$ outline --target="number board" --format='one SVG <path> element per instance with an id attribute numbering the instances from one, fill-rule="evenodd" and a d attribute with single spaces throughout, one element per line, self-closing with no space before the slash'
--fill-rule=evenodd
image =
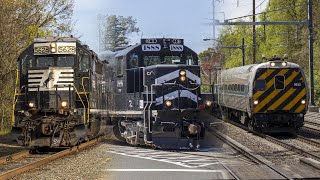
<path id="1" fill-rule="evenodd" d="M 34 47 L 34 54 L 49 54 L 49 46 L 37 46 L 39 47 Z"/>
<path id="2" fill-rule="evenodd" d="M 55 54 L 76 54 L 76 43 L 74 42 L 47 42 L 45 43 L 35 43 L 34 46 L 34 55 L 38 55 Z M 55 51 L 51 51 L 51 43 L 55 43 L 56 47 L 54 47 L 55 49 Z"/>
<path id="3" fill-rule="evenodd" d="M 74 46 L 58 46 L 58 53 L 61 54 L 75 54 L 76 52 L 76 47 Z"/>

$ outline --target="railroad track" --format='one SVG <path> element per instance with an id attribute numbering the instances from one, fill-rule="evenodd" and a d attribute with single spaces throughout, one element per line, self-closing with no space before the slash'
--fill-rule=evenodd
<path id="1" fill-rule="evenodd" d="M 71 147 L 57 152 L 51 152 L 40 154 L 34 154 L 30 152 L 32 151 L 24 151 L 1 158 L 0 159 L 0 180 L 10 179 L 11 178 L 18 175 L 36 168 L 40 166 L 48 163 L 58 159 L 62 157 L 79 151 L 95 144 L 101 140 L 101 138 L 99 138 L 83 143 L 78 146 Z"/>
<path id="2" fill-rule="evenodd" d="M 267 160 L 261 156 L 256 154 L 249 149 L 248 149 L 240 144 L 240 143 L 234 141 L 230 138 L 226 136 L 222 133 L 217 130 L 216 129 L 212 130 L 212 127 L 207 127 L 208 131 L 224 142 L 248 158 L 253 162 L 260 165 L 264 165 L 271 169 L 271 170 L 275 172 L 280 176 L 285 179 L 293 179 L 285 174 L 285 173 L 278 169 L 273 166 L 274 164 Z M 235 179 L 241 179 L 234 173 L 232 173 L 232 172 L 229 168 L 225 167 Z"/>
<path id="3" fill-rule="evenodd" d="M 317 154 L 310 152 L 307 151 L 303 149 L 287 143 L 280 140 L 274 137 L 251 130 L 247 127 L 243 125 L 232 121 L 226 120 L 225 121 L 233 125 L 243 129 L 249 132 L 267 140 L 274 143 L 279 145 L 289 150 L 299 154 L 305 157 L 308 157 L 318 161 L 320 161 L 320 156 Z M 303 136 L 297 137 L 304 142 L 309 141 L 307 142 L 311 144 L 311 143 L 316 144 L 314 143 L 320 144 L 316 142 L 310 142 L 313 140 L 308 140 L 305 138 L 300 138 Z"/>
<path id="4" fill-rule="evenodd" d="M 304 124 L 303 128 L 308 130 L 311 131 L 315 132 L 320 133 L 320 124 L 318 123 L 317 123 L 310 121 L 305 121 L 305 126 Z"/>

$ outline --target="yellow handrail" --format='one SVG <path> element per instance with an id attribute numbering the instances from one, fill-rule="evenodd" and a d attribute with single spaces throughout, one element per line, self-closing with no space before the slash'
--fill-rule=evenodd
<path id="1" fill-rule="evenodd" d="M 89 81 L 89 77 L 82 77 L 82 87 L 84 91 L 85 96 L 88 104 L 88 119 L 90 122 L 90 104 L 87 94 L 89 93 L 85 90 L 84 83 L 84 79 L 88 79 Z"/>
<path id="2" fill-rule="evenodd" d="M 16 79 L 14 91 L 13 101 L 12 110 L 12 115 L 11 126 L 14 126 L 15 120 L 14 114 L 16 102 L 17 101 L 16 99 L 17 91 L 17 87 L 19 79 L 19 71 L 20 70 L 16 69 Z"/>
<path id="3" fill-rule="evenodd" d="M 72 85 L 74 89 L 75 89 L 76 93 L 78 96 L 80 100 L 81 101 L 84 108 L 84 123 L 86 123 L 86 110 L 85 105 L 77 89 L 73 83 Z"/>

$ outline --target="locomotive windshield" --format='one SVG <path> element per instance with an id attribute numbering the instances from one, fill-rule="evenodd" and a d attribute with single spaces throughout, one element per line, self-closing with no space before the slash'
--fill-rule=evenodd
<path id="1" fill-rule="evenodd" d="M 56 56 L 40 56 L 36 57 L 36 66 L 34 67 L 47 67 L 51 66 L 64 67 L 73 67 L 75 64 L 75 56 L 71 55 L 60 55 Z"/>
<path id="2" fill-rule="evenodd" d="M 160 64 L 179 64 L 194 65 L 196 64 L 194 61 L 192 56 L 188 56 L 186 57 L 182 55 L 180 56 L 176 56 L 172 55 L 168 56 L 156 56 L 150 55 L 152 56 L 144 56 L 143 58 L 144 66 L 148 66 Z"/>

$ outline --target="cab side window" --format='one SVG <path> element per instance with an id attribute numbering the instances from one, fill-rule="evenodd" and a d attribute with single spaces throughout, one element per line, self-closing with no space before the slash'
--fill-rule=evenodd
<path id="1" fill-rule="evenodd" d="M 85 54 L 80 55 L 79 60 L 79 71 L 83 72 L 87 72 L 90 68 L 90 64 L 89 57 L 88 53 L 83 53 Z"/>
<path id="2" fill-rule="evenodd" d="M 118 57 L 116 63 L 117 70 L 116 68 L 117 72 L 116 70 L 117 73 L 117 76 L 123 76 L 124 72 L 124 66 L 123 68 L 124 64 L 124 59 L 122 57 Z"/>

